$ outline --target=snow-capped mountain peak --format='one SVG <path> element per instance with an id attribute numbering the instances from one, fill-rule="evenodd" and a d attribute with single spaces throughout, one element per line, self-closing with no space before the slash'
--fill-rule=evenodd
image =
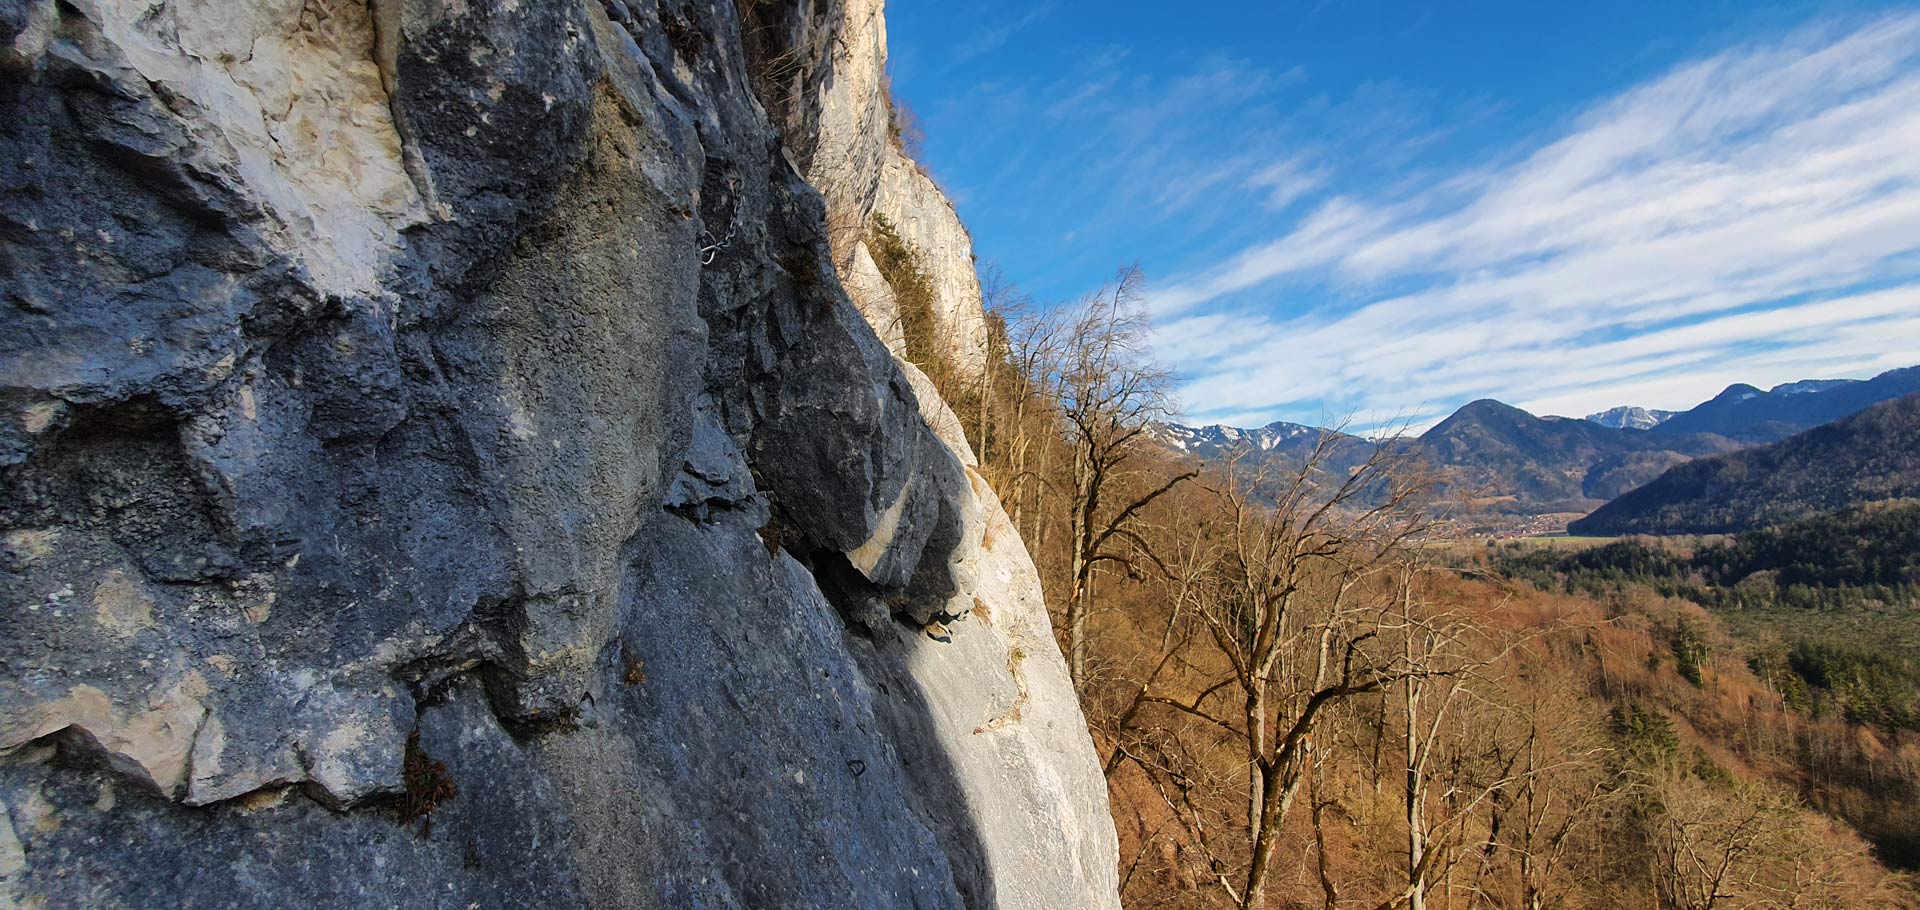
<path id="1" fill-rule="evenodd" d="M 1678 412 L 1659 410 L 1655 410 L 1634 406 L 1619 406 L 1605 411 L 1587 415 L 1584 419 L 1594 423 L 1618 429 L 1650 429 L 1664 422 Z"/>
<path id="2" fill-rule="evenodd" d="M 1149 432 L 1152 437 L 1168 447 L 1184 453 L 1210 455 L 1242 447 L 1266 451 L 1303 438 L 1317 437 L 1323 429 L 1281 421 L 1254 430 L 1215 424 L 1197 427 L 1165 422 L 1154 423 Z"/>

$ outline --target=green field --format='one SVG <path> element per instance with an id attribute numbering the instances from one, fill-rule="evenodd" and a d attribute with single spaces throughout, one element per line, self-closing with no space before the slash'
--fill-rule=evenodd
<path id="1" fill-rule="evenodd" d="M 1521 538 L 1511 541 L 1519 544 L 1551 548 L 1579 548 L 1598 545 L 1611 542 L 1617 538 L 1597 536 L 1581 536 L 1558 534 Z"/>

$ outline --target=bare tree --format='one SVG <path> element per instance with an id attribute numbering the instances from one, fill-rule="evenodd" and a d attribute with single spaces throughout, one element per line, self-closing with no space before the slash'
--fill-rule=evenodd
<path id="1" fill-rule="evenodd" d="M 1455 654 L 1461 631 L 1445 617 L 1431 618 L 1416 610 L 1418 599 L 1412 570 L 1407 570 L 1395 582 L 1395 593 L 1400 605 L 1398 632 L 1402 642 L 1402 659 L 1405 666 L 1447 667 L 1443 675 L 1425 676 L 1408 675 L 1399 682 L 1398 694 L 1403 715 L 1404 775 L 1403 806 L 1407 840 L 1404 893 L 1380 905 L 1385 910 L 1403 904 L 1411 910 L 1426 910 L 1426 892 L 1437 865 L 1445 862 L 1450 838 L 1436 836 L 1428 805 L 1431 767 L 1450 717 L 1465 689 L 1466 675 Z M 1448 829 L 1458 829 L 1461 815 L 1454 815 Z"/>
<path id="2" fill-rule="evenodd" d="M 982 260 L 977 269 L 987 326 L 986 357 L 972 390 L 976 405 L 974 446 L 983 466 L 990 468 L 1003 461 L 1002 449 L 1011 429 L 1017 435 L 1020 415 L 1018 398 L 1026 397 L 1023 387 L 1029 378 L 1014 367 L 1017 350 L 1013 341 L 1012 329 L 1015 324 L 1031 319 L 1032 299 L 1023 293 L 996 264 Z M 1017 399 L 1010 413 L 1003 412 L 1003 399 Z"/>
<path id="3" fill-rule="evenodd" d="M 1035 510 L 1041 472 L 1031 469 L 1035 454 L 1059 444 L 1053 421 L 1035 419 L 1049 412 L 1057 398 L 1057 381 L 1065 332 L 1062 320 L 1056 311 L 1040 309 L 995 266 L 986 263 L 980 271 L 984 308 L 989 321 L 989 354 L 982 399 L 991 403 L 981 414 L 983 424 L 991 422 L 996 430 L 986 434 L 978 455 L 998 483 L 1017 527 L 1028 532 L 1027 516 Z"/>
<path id="4" fill-rule="evenodd" d="M 1603 736 L 1561 687 L 1523 678 L 1519 683 L 1528 689 L 1518 708 L 1528 727 L 1519 752 L 1519 776 L 1510 798 L 1499 807 L 1504 824 L 1496 824 L 1490 834 L 1513 858 L 1513 869 L 1523 910 L 1540 910 L 1561 904 L 1566 894 L 1561 872 L 1580 832 L 1606 813 L 1626 790 L 1617 773 L 1608 772 L 1605 760 L 1611 751 L 1601 744 Z"/>
<path id="5" fill-rule="evenodd" d="M 1844 908 L 1912 908 L 1915 904 L 1911 880 L 1891 875 L 1867 860 L 1868 850 L 1853 833 L 1809 813 L 1788 793 L 1770 785 L 1697 772 L 1674 763 L 1655 770 L 1641 793 L 1640 811 L 1647 826 L 1651 878 L 1660 906 L 1674 910 L 1745 910 L 1763 908 L 1786 910 L 1840 910 Z"/>
<path id="6" fill-rule="evenodd" d="M 1340 477 L 1325 471 L 1335 447 L 1351 439 L 1328 432 L 1299 469 L 1275 484 L 1245 479 L 1234 464 L 1223 492 L 1222 525 L 1203 534 L 1219 543 L 1190 551 L 1194 560 L 1178 573 L 1177 605 L 1202 632 L 1187 648 L 1206 643 L 1221 669 L 1218 676 L 1177 687 L 1160 679 L 1173 659 L 1163 655 L 1122 715 L 1120 753 L 1137 762 L 1139 739 L 1128 734 L 1149 710 L 1172 711 L 1238 744 L 1246 771 L 1237 838 L 1190 824 L 1191 834 L 1211 858 L 1212 883 L 1239 908 L 1264 908 L 1280 832 L 1309 773 L 1316 731 L 1338 705 L 1431 671 L 1407 664 L 1381 635 L 1397 622 L 1389 571 L 1428 521 L 1423 501 L 1429 478 L 1411 465 L 1400 446 L 1376 446 L 1365 463 Z"/>
<path id="7" fill-rule="evenodd" d="M 1142 476 L 1129 470 L 1142 451 L 1143 437 L 1154 421 L 1169 414 L 1170 373 L 1152 364 L 1146 355 L 1147 321 L 1140 295 L 1142 277 L 1137 267 L 1122 269 L 1114 283 L 1083 301 L 1069 319 L 1054 384 L 1072 461 L 1069 477 L 1069 585 L 1066 599 L 1069 669 L 1077 690 L 1084 692 L 1089 670 L 1088 623 L 1095 610 L 1094 580 L 1102 568 L 1118 570 L 1132 579 L 1144 579 L 1149 569 L 1167 575 L 1166 566 L 1137 527 L 1146 508 L 1181 483 L 1197 477 L 1197 470 L 1175 474 L 1158 483 L 1134 484 Z"/>
<path id="8" fill-rule="evenodd" d="M 1481 832 L 1482 871 L 1496 845 L 1494 837 L 1508 793 L 1529 774 L 1513 734 L 1515 715 L 1496 697 L 1501 687 L 1501 665 L 1523 638 L 1499 635 L 1481 619 L 1488 609 L 1430 602 L 1423 594 L 1424 559 L 1412 559 L 1400 566 L 1392 584 L 1398 607 L 1394 632 L 1400 640 L 1402 666 L 1409 669 L 1393 691 L 1399 703 L 1404 764 L 1402 807 L 1407 839 L 1403 892 L 1379 905 L 1381 910 L 1404 906 L 1411 910 L 1425 910 L 1429 887 L 1448 875 L 1469 837 Z"/>
<path id="9" fill-rule="evenodd" d="M 1312 772 L 1309 787 L 1310 820 L 1314 836 L 1315 873 L 1322 892 L 1323 906 L 1329 910 L 1333 910 L 1340 904 L 1340 889 L 1333 872 L 1327 834 L 1331 825 L 1330 814 L 1337 806 L 1336 802 L 1325 794 L 1325 770 L 1329 749 L 1320 748 L 1311 756 Z"/>
<path id="10" fill-rule="evenodd" d="M 989 312 L 1004 333 L 1007 383 L 1000 406 L 1009 412 L 1003 419 L 998 469 L 1006 485 L 1014 525 L 1032 540 L 1052 451 L 1062 445 L 1056 418 L 1067 345 L 1068 323 L 1060 311 L 1034 309 L 1022 295 L 1001 293 L 996 285 Z"/>
<path id="11" fill-rule="evenodd" d="M 1715 793 L 1712 785 L 1678 769 L 1670 769 L 1655 784 L 1651 830 L 1652 879 L 1662 905 L 1677 910 L 1711 910 L 1736 904 L 1750 907 L 1776 895 L 1768 879 L 1776 866 L 1790 859 L 1784 850 L 1790 843 L 1790 827 L 1795 821 L 1792 803 L 1755 785 L 1737 785 L 1729 794 Z"/>

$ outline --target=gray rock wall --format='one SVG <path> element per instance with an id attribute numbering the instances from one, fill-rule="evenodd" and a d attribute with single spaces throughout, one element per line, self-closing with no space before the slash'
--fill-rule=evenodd
<path id="1" fill-rule="evenodd" d="M 852 64 L 825 53 L 846 12 L 834 3 L 755 4 L 757 53 L 799 39 L 776 81 L 746 52 L 732 4 L 633 0 L 0 0 L 0 799 L 0 907 L 1115 907 L 1113 834 L 1091 745 L 1051 638 L 1032 567 L 936 396 L 900 368 L 834 277 L 827 206 L 795 166 L 838 139 L 810 89 L 767 99 L 768 84 L 821 87 Z M 920 631 L 947 619 L 948 644 Z"/>

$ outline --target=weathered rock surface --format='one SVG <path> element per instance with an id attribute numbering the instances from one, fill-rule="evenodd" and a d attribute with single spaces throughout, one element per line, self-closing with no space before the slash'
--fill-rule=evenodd
<path id="1" fill-rule="evenodd" d="M 906 355 L 905 329 L 896 295 L 878 266 L 864 240 L 854 241 L 850 260 L 840 271 L 842 283 L 849 296 L 891 352 L 898 357 Z"/>
<path id="2" fill-rule="evenodd" d="M 861 53 L 830 54 L 861 4 L 759 4 L 751 56 L 731 4 L 636 0 L 0 0 L 0 736 L 0 907 L 1116 907 L 1114 840 L 1101 776 L 1051 634 L 1033 569 L 929 383 L 904 371 L 841 287 L 828 255 L 829 207 L 800 171 L 826 151 L 868 147 L 818 104 L 830 85 L 882 86 L 883 31 Z M 980 317 L 952 254 L 958 221 L 911 236 L 950 261 L 954 323 Z M 404 771 L 414 735 L 454 788 L 426 818 L 398 825 L 397 808 L 429 801 L 440 775 Z M 890 162 L 856 157 L 860 185 L 888 186 Z M 766 54 L 784 55 L 780 98 L 767 97 Z M 928 619 L 955 620 L 951 645 L 919 634 Z"/>
<path id="3" fill-rule="evenodd" d="M 887 51 L 882 0 L 846 0 L 833 73 L 817 90 L 821 141 L 813 147 L 805 175 L 826 196 L 831 242 L 849 294 L 885 338 L 901 332 L 892 290 L 886 287 L 863 240 L 876 215 L 881 216 L 917 251 L 933 289 L 932 314 L 937 340 L 963 380 L 981 377 L 987 363 L 989 335 L 970 236 L 946 194 L 892 140 L 892 116 L 885 79 Z"/>
<path id="4" fill-rule="evenodd" d="M 982 305 L 982 290 L 976 270 L 970 236 L 944 192 L 913 160 L 891 148 L 883 166 L 875 208 L 918 253 L 933 290 L 933 315 L 939 341 L 946 346 L 948 357 L 963 378 L 976 378 L 984 372 L 988 350 L 988 329 Z"/>

